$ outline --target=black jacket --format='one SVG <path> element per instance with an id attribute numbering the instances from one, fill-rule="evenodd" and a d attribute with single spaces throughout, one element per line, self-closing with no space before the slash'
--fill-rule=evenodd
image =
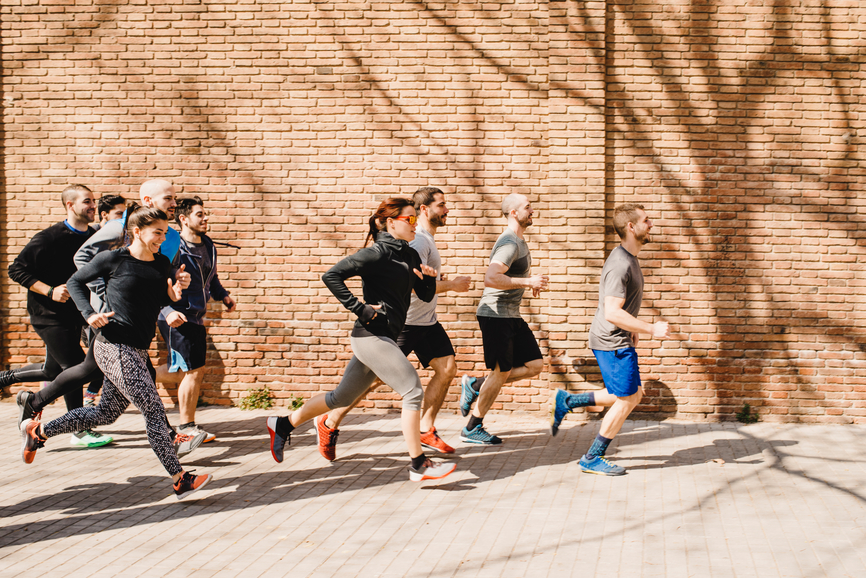
<path id="1" fill-rule="evenodd" d="M 62 221 L 34 235 L 8 268 L 8 275 L 15 282 L 28 289 L 38 280 L 53 287 L 65 284 L 76 270 L 73 257 L 78 249 L 95 233 L 90 227 L 84 232 L 74 232 Z M 66 326 L 81 326 L 85 323 L 71 298 L 64 303 L 57 302 L 47 297 L 28 290 L 27 295 L 27 309 L 33 326 L 61 325 Z"/>
<path id="2" fill-rule="evenodd" d="M 322 276 L 323 282 L 341 303 L 358 317 L 352 333 L 356 337 L 373 335 L 387 337 L 396 340 L 403 328 L 410 303 L 412 289 L 424 302 L 430 302 L 436 294 L 436 277 L 424 275 L 421 279 L 413 272 L 414 268 L 420 271 L 421 259 L 417 252 L 406 242 L 395 238 L 387 233 L 380 233 L 374 244 L 340 261 Z M 363 302 L 357 299 L 346 286 L 345 280 L 359 275 L 362 279 Z M 381 305 L 380 310 L 374 310 L 371 305 Z"/>

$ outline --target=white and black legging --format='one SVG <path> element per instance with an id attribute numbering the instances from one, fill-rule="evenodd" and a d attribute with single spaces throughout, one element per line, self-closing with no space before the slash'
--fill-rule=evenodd
<path id="1" fill-rule="evenodd" d="M 149 368 L 150 363 L 147 351 L 126 345 L 112 343 L 97 337 L 93 344 L 95 358 L 104 375 L 104 382 L 101 399 L 97 406 L 78 408 L 44 425 L 44 434 L 48 438 L 65 433 L 70 433 L 114 423 L 132 402 L 144 417 L 149 444 L 170 476 L 183 472 L 174 450 L 171 433 L 167 425 L 164 406 L 158 394 Z"/>

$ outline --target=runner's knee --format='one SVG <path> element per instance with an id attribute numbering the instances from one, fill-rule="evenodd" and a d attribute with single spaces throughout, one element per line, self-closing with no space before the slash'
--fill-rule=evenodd
<path id="1" fill-rule="evenodd" d="M 424 394 L 423 389 L 419 380 L 418 380 L 413 388 L 403 395 L 403 401 L 402 405 L 403 409 L 414 411 L 420 411 L 422 405 Z"/>

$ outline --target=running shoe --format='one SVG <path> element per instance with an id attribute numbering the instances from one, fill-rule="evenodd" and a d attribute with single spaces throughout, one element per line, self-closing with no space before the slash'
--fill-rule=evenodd
<path id="1" fill-rule="evenodd" d="M 472 405 L 480 393 L 472 387 L 478 379 L 465 374 L 462 376 L 461 383 L 460 408 L 462 416 L 466 417 L 470 413 Z"/>
<path id="2" fill-rule="evenodd" d="M 421 434 L 420 440 L 423 447 L 438 452 L 448 454 L 454 453 L 454 449 L 443 441 L 439 435 L 435 427 L 433 427 L 427 432 Z"/>
<path id="3" fill-rule="evenodd" d="M 597 456 L 589 460 L 585 455 L 580 458 L 579 465 L 582 471 L 588 473 L 611 476 L 618 476 L 626 474 L 625 468 L 614 464 L 602 456 Z"/>
<path id="4" fill-rule="evenodd" d="M 456 464 L 449 462 L 435 462 L 428 458 L 418 470 L 411 466 L 409 468 L 409 473 L 410 481 L 417 482 L 425 480 L 434 480 L 446 477 L 456 469 Z"/>
<path id="5" fill-rule="evenodd" d="M 101 434 L 91 429 L 87 429 L 73 433 L 70 440 L 70 444 L 75 447 L 86 448 L 94 448 L 106 445 L 113 441 L 113 437 Z"/>
<path id="6" fill-rule="evenodd" d="M 97 394 L 92 393 L 86 390 L 84 394 L 83 407 L 93 407 L 97 405 Z"/>
<path id="7" fill-rule="evenodd" d="M 334 461 L 336 458 L 335 450 L 339 432 L 337 428 L 332 429 L 327 427 L 326 423 L 328 414 L 324 414 L 315 418 L 315 428 L 319 453 L 328 461 Z"/>
<path id="8" fill-rule="evenodd" d="M 284 438 L 277 434 L 277 423 L 278 417 L 269 417 L 266 423 L 270 438 L 270 447 L 272 456 L 277 463 L 281 463 L 283 460 L 284 447 L 288 444 L 290 444 L 290 434 L 285 438 Z"/>
<path id="9" fill-rule="evenodd" d="M 40 437 L 38 433 L 40 422 L 32 419 L 25 419 L 20 426 L 20 431 L 22 439 L 22 457 L 24 462 L 28 464 L 33 462 L 37 449 L 44 447 L 45 439 Z"/>
<path id="10" fill-rule="evenodd" d="M 182 500 L 188 497 L 193 493 L 205 487 L 213 478 L 211 474 L 201 475 L 193 475 L 191 471 L 185 471 L 177 482 L 173 484 L 173 489 L 178 500 Z"/>
<path id="11" fill-rule="evenodd" d="M 200 434 L 204 434 L 205 436 L 202 443 L 207 443 L 215 440 L 216 437 L 215 434 L 210 433 L 202 429 L 199 425 L 194 425 L 196 426 L 185 428 L 179 428 L 177 432 L 194 437 Z"/>
<path id="12" fill-rule="evenodd" d="M 18 423 L 19 429 L 24 421 L 28 419 L 36 419 L 38 422 L 38 416 L 40 416 L 42 412 L 36 412 L 31 405 L 31 401 L 34 395 L 31 391 L 23 390 L 16 395 L 16 402 L 19 408 L 19 419 Z"/>
<path id="13" fill-rule="evenodd" d="M 483 424 L 479 424 L 470 431 L 465 426 L 461 431 L 460 438 L 462 442 L 484 445 L 498 445 L 502 443 L 502 439 L 496 436 L 491 434 L 484 429 Z"/>
<path id="14" fill-rule="evenodd" d="M 179 457 L 189 454 L 199 446 L 203 441 L 205 436 L 203 433 L 194 436 L 177 433 L 174 439 L 173 444 L 176 454 Z"/>
<path id="15" fill-rule="evenodd" d="M 558 389 L 551 398 L 550 423 L 550 435 L 555 436 L 558 432 L 559 427 L 566 414 L 572 410 L 567 406 L 568 394 L 565 390 Z"/>

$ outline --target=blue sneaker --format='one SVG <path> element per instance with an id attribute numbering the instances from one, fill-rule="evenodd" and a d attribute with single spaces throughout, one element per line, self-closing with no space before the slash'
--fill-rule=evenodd
<path id="1" fill-rule="evenodd" d="M 555 436 L 558 432 L 559 427 L 566 414 L 571 412 L 571 409 L 567 406 L 568 393 L 564 390 L 558 389 L 553 396 L 551 400 L 550 421 L 550 435 Z"/>
<path id="2" fill-rule="evenodd" d="M 498 445 L 502 443 L 501 438 L 491 434 L 483 428 L 483 424 L 479 424 L 471 431 L 464 427 L 461 431 L 460 438 L 462 442 L 484 445 Z"/>
<path id="3" fill-rule="evenodd" d="M 580 458 L 579 465 L 582 472 L 611 476 L 618 476 L 626 474 L 625 468 L 612 463 L 602 456 L 598 456 L 589 460 L 585 455 Z"/>
<path id="4" fill-rule="evenodd" d="M 272 456 L 276 462 L 281 463 L 283 460 L 283 451 L 285 446 L 290 443 L 290 434 L 288 437 L 284 438 L 277 434 L 277 423 L 278 417 L 269 417 L 267 420 L 267 428 L 270 435 L 270 447 Z"/>
<path id="5" fill-rule="evenodd" d="M 472 405 L 480 394 L 472 386 L 476 383 L 477 379 L 466 374 L 463 374 L 461 381 L 460 410 L 462 415 L 465 417 L 469 415 Z"/>

